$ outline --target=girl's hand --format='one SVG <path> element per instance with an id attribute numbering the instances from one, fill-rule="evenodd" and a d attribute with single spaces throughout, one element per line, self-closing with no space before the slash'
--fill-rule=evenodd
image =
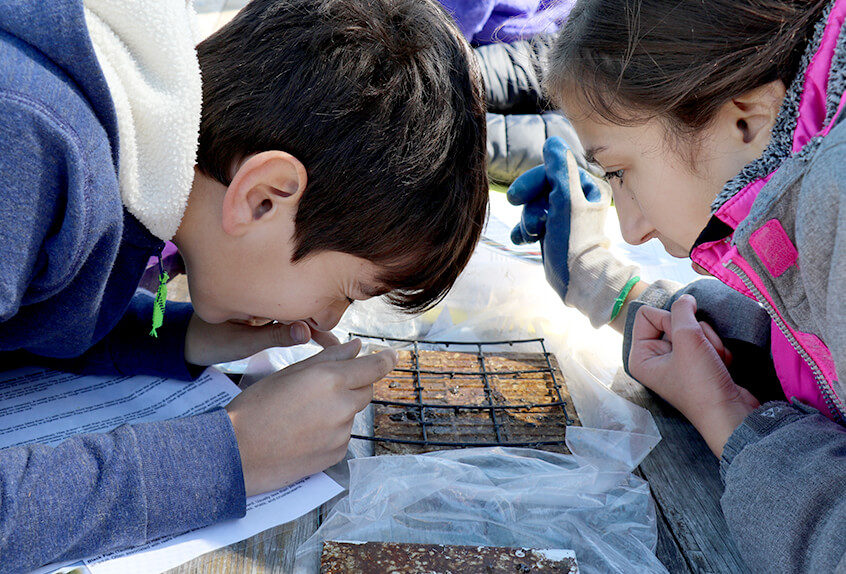
<path id="1" fill-rule="evenodd" d="M 745 389 L 734 383 L 727 369 L 731 356 L 711 327 L 695 318 L 696 302 L 691 295 L 683 295 L 673 305 L 670 312 L 646 306 L 641 307 L 638 311 L 633 329 L 633 340 L 629 360 L 629 370 L 640 382 L 658 394 L 681 412 L 698 430 L 716 456 L 720 457 L 725 444 L 731 434 L 749 413 L 759 406 L 758 401 Z"/>

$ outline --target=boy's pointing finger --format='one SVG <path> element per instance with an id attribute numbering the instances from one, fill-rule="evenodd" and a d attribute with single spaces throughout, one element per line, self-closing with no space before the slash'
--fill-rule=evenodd
<path id="1" fill-rule="evenodd" d="M 358 339 L 354 339 L 345 343 L 331 346 L 325 348 L 320 352 L 310 357 L 285 368 L 283 372 L 290 373 L 298 372 L 302 370 L 321 363 L 331 363 L 353 359 L 359 352 L 361 348 L 361 341 Z"/>
<path id="2" fill-rule="evenodd" d="M 397 353 L 391 349 L 387 349 L 377 353 L 356 358 L 345 362 L 343 366 L 344 371 L 347 378 L 347 386 L 351 389 L 355 389 L 367 386 L 383 378 L 395 367 L 397 360 Z"/>
<path id="3" fill-rule="evenodd" d="M 328 331 L 324 331 L 312 330 L 311 335 L 313 341 L 321 345 L 322 347 L 327 348 L 332 346 L 336 346 L 341 344 L 339 340 L 332 332 Z"/>

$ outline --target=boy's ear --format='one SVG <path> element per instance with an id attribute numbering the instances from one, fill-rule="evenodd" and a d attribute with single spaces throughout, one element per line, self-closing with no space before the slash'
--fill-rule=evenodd
<path id="1" fill-rule="evenodd" d="M 775 80 L 731 99 L 729 103 L 737 136 L 743 144 L 751 144 L 762 151 L 769 140 L 770 133 L 780 110 L 786 91 L 784 83 L 780 80 Z"/>
<path id="2" fill-rule="evenodd" d="M 222 227 L 227 234 L 238 236 L 246 232 L 254 223 L 267 221 L 278 216 L 292 217 L 296 212 L 297 207 L 307 183 L 307 173 L 303 164 L 292 155 L 282 151 L 273 150 L 258 153 L 248 157 L 240 163 L 234 176 L 224 195 L 222 210 Z"/>

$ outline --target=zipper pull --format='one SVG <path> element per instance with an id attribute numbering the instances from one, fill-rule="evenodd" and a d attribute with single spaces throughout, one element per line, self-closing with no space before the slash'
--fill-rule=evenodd
<path id="1" fill-rule="evenodd" d="M 155 298 L 152 317 L 152 329 L 149 334 L 153 337 L 157 338 L 157 331 L 163 324 L 167 293 L 167 283 L 169 279 L 168 274 L 164 271 L 162 262 L 161 253 L 159 253 L 158 258 L 159 269 L 160 273 L 159 278 L 159 284 Z"/>

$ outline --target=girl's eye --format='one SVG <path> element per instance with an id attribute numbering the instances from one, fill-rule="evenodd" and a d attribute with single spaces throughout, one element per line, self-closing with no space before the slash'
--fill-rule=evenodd
<path id="1" fill-rule="evenodd" d="M 353 298 L 347 297 L 347 302 L 348 300 L 349 305 L 351 305 L 355 302 Z"/>
<path id="2" fill-rule="evenodd" d="M 621 184 L 623 180 L 624 170 L 620 169 L 612 172 L 605 172 L 603 179 L 609 183 L 613 179 L 619 179 Z"/>

